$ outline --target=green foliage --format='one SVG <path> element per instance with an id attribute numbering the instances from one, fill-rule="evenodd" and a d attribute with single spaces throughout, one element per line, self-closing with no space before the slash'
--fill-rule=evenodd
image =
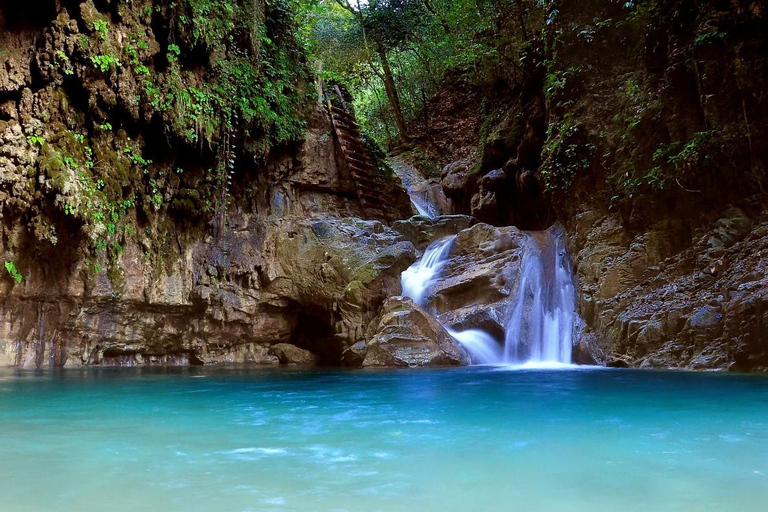
<path id="1" fill-rule="evenodd" d="M 14 262 L 5 261 L 5 266 L 6 270 L 10 276 L 14 279 L 17 284 L 19 284 L 22 282 L 23 278 L 17 269 Z"/>
<path id="2" fill-rule="evenodd" d="M 694 133 L 691 139 L 685 143 L 681 142 L 673 142 L 669 144 L 661 144 L 653 155 L 653 161 L 656 166 L 660 168 L 665 168 L 673 172 L 669 174 L 679 174 L 695 166 L 705 165 L 709 160 L 709 146 L 715 135 L 715 131 L 703 131 Z"/>
<path id="3" fill-rule="evenodd" d="M 236 3 L 229 0 L 180 0 L 155 7 L 156 12 L 174 21 L 177 31 L 174 43 L 168 45 L 166 54 L 169 65 L 162 78 L 152 75 L 140 55 L 142 41 L 127 45 L 125 49 L 135 75 L 142 77 L 144 99 L 155 109 L 163 113 L 175 132 L 183 134 L 188 142 L 212 145 L 220 143 L 233 133 L 244 135 L 257 151 L 266 152 L 271 145 L 297 140 L 302 136 L 305 123 L 302 117 L 306 99 L 304 84 L 308 79 L 308 72 L 302 57 L 302 52 L 295 39 L 294 3 L 288 0 L 271 0 L 267 2 L 266 14 L 253 2 Z M 193 73 L 184 71 L 181 50 L 208 54 L 210 59 L 204 80 L 200 81 Z"/>
<path id="4" fill-rule="evenodd" d="M 167 53 L 169 62 L 177 62 L 181 52 L 179 45 L 171 44 L 168 47 L 168 51 Z"/>
<path id="5" fill-rule="evenodd" d="M 108 72 L 113 65 L 116 67 L 121 65 L 117 57 L 110 55 L 95 55 L 89 57 L 94 67 L 102 72 Z"/>
<path id="6" fill-rule="evenodd" d="M 619 185 L 621 190 L 631 197 L 643 190 L 658 191 L 664 190 L 671 183 L 676 183 L 681 186 L 679 181 L 696 175 L 709 166 L 722 165 L 723 162 L 715 162 L 712 154 L 717 154 L 723 158 L 728 158 L 729 148 L 721 140 L 717 146 L 717 134 L 712 130 L 694 133 L 690 140 L 684 142 L 678 141 L 658 145 L 651 158 L 652 164 L 644 167 L 642 172 L 625 172 Z"/>
<path id="7" fill-rule="evenodd" d="M 548 102 L 551 102 L 554 96 L 564 91 L 566 84 L 566 78 L 563 74 L 553 73 L 548 73 L 545 78 L 545 82 L 544 87 L 545 97 Z"/>
<path id="8" fill-rule="evenodd" d="M 31 145 L 37 145 L 41 146 L 45 143 L 45 139 L 41 136 L 36 135 L 32 135 L 27 137 L 28 143 Z"/>
<path id="9" fill-rule="evenodd" d="M 93 27 L 94 31 L 98 33 L 100 38 L 106 42 L 108 33 L 108 21 L 101 19 L 93 21 Z"/>
<path id="10" fill-rule="evenodd" d="M 722 42 L 726 39 L 727 35 L 725 32 L 719 31 L 713 31 L 715 32 L 704 33 L 697 36 L 694 41 L 696 45 L 701 45 L 701 46 L 718 42 Z"/>
<path id="11" fill-rule="evenodd" d="M 524 42 L 519 34 L 500 30 L 500 22 L 518 18 L 516 3 L 485 0 L 372 0 L 358 4 L 354 2 L 319 0 L 316 5 L 303 11 L 304 40 L 312 59 L 323 63 L 321 78 L 345 85 L 354 98 L 354 108 L 363 130 L 382 144 L 394 141 L 399 136 L 392 96 L 385 90 L 383 53 L 389 61 L 402 113 L 406 121 L 412 121 L 436 93 L 450 70 L 457 70 L 476 83 L 490 82 L 520 66 L 520 49 Z M 543 9 L 543 2 L 525 2 L 525 17 L 536 15 Z M 354 13 L 338 4 L 347 4 Z"/>
<path id="12" fill-rule="evenodd" d="M 596 148 L 593 144 L 586 142 L 586 138 L 578 124 L 567 117 L 561 121 L 553 123 L 548 127 L 547 140 L 542 152 L 543 162 L 540 173 L 548 190 L 566 190 L 572 186 L 577 176 L 590 169 L 593 155 Z"/>

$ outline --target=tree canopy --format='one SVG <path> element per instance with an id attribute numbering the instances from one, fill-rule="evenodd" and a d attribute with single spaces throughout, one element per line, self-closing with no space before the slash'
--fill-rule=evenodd
<path id="1" fill-rule="evenodd" d="M 320 72 L 323 77 L 343 84 L 352 92 L 356 111 L 364 129 L 380 143 L 389 143 L 396 139 L 408 139 L 408 125 L 437 91 L 444 74 L 448 69 L 459 69 L 490 78 L 506 60 L 511 60 L 510 68 L 516 67 L 520 48 L 527 37 L 525 21 L 537 7 L 535 3 L 522 0 L 319 0 L 306 12 L 307 42 L 314 59 L 322 66 Z M 502 25 L 516 25 L 510 42 L 510 30 L 501 31 Z"/>

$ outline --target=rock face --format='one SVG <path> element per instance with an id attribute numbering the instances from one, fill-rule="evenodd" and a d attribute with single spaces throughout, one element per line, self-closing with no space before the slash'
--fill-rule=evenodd
<path id="1" fill-rule="evenodd" d="M 438 321 L 414 303 L 411 299 L 402 297 L 392 297 L 385 302 L 376 326 L 371 328 L 373 333 L 366 344 L 362 367 L 376 367 L 407 366 L 411 367 L 432 366 L 466 365 L 470 363 L 469 355 L 448 333 Z M 361 347 L 351 347 L 350 352 L 359 351 Z M 350 355 L 351 360 L 360 356 Z"/>
<path id="2" fill-rule="evenodd" d="M 419 251 L 423 251 L 431 242 L 449 235 L 454 235 L 476 223 L 475 219 L 469 216 L 463 215 L 444 215 L 432 220 L 427 219 L 419 216 L 414 216 L 407 220 L 397 221 L 392 224 L 392 229 L 400 233 L 414 244 Z"/>
<path id="3" fill-rule="evenodd" d="M 172 262 L 166 272 L 156 274 L 136 247 L 126 246 L 120 263 L 126 271 L 122 288 L 111 281 L 105 270 L 91 277 L 83 271 L 84 261 L 73 261 L 51 280 L 43 277 L 52 270 L 43 263 L 25 268 L 23 282 L 17 285 L 8 275 L 0 281 L 0 365 L 45 366 L 51 365 L 132 364 L 159 362 L 169 358 L 189 364 L 229 362 L 274 364 L 275 360 L 264 353 L 272 345 L 290 342 L 319 356 L 321 361 L 337 363 L 343 350 L 364 338 L 365 331 L 386 297 L 399 293 L 399 274 L 416 259 L 413 245 L 379 222 L 329 217 L 300 220 L 271 220 L 264 222 L 247 214 L 231 218 L 231 227 L 219 241 L 210 235 L 196 240 L 180 232 L 175 242 L 186 249 L 179 260 Z M 275 353 L 282 362 L 291 360 Z"/>
<path id="4" fill-rule="evenodd" d="M 515 227 L 496 227 L 480 223 L 457 234 L 450 252 L 451 258 L 443 269 L 441 279 L 431 289 L 432 298 L 428 306 L 436 312 L 442 323 L 455 330 L 461 331 L 472 328 L 482 329 L 498 339 L 503 340 L 510 295 L 516 288 L 526 236 Z"/>
<path id="5" fill-rule="evenodd" d="M 630 238 L 616 217 L 589 211 L 577 217 L 572 224 L 573 253 L 581 289 L 579 307 L 588 327 L 580 341 L 578 353 L 584 355 L 584 360 L 643 367 L 680 367 L 694 369 L 768 370 L 768 218 L 756 204 L 751 214 L 738 207 L 712 212 L 710 221 L 694 233 L 690 245 L 667 224 L 661 224 Z"/>
<path id="6" fill-rule="evenodd" d="M 303 104 L 303 61 L 290 28 L 274 11 L 280 6 L 242 2 L 217 15 L 223 22 L 206 28 L 216 32 L 201 38 L 187 1 L 158 5 L 146 11 L 144 3 L 45 0 L 28 5 L 0 2 L 0 260 L 20 276 L 0 268 L 0 365 L 35 367 L 106 364 L 172 364 L 338 362 L 344 349 L 359 342 L 386 297 L 400 293 L 399 274 L 415 260 L 415 247 L 402 234 L 366 217 L 349 169 L 342 162 L 327 109 L 311 101 Z M 249 72 L 268 63 L 278 57 L 300 93 L 278 99 L 291 111 L 276 113 L 277 105 L 261 94 Z M 277 46 L 267 53 L 254 46 L 268 32 Z M 256 109 L 234 103 L 232 90 L 239 101 L 264 101 Z M 271 111 L 271 120 L 261 119 L 254 112 Z M 306 127 L 284 124 L 293 119 Z M 237 62 L 222 55 L 238 54 Z"/>

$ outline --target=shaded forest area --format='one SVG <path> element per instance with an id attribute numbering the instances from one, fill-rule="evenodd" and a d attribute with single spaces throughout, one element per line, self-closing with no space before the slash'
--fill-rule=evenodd
<path id="1" fill-rule="evenodd" d="M 354 98 L 354 106 L 369 137 L 397 152 L 406 152 L 428 175 L 444 177 L 443 185 L 460 210 L 495 224 L 542 228 L 558 216 L 568 218 L 577 212 L 582 202 L 598 202 L 622 213 L 630 225 L 644 226 L 683 206 L 726 203 L 765 190 L 768 141 L 765 91 L 768 84 L 766 60 L 768 24 L 763 3 L 754 1 L 630 1 L 626 2 L 385 0 L 363 3 L 335 0 L 319 2 L 310 12 L 312 60 L 322 62 L 321 76 L 345 84 Z M 464 159 L 450 171 L 443 166 Z"/>

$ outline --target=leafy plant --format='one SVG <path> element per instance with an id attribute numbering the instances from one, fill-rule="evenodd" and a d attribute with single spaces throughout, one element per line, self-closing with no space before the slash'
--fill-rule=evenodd
<path id="1" fill-rule="evenodd" d="M 5 267 L 8 273 L 16 282 L 18 284 L 22 283 L 23 278 L 17 269 L 13 262 L 5 261 Z"/>
<path id="2" fill-rule="evenodd" d="M 596 148 L 593 144 L 586 142 L 585 137 L 580 127 L 569 119 L 569 117 L 549 125 L 547 139 L 542 154 L 544 160 L 540 170 L 541 175 L 548 190 L 565 190 L 572 186 L 575 179 L 580 173 L 589 169 L 591 165 L 592 157 Z"/>
<path id="3" fill-rule="evenodd" d="M 30 145 L 37 145 L 41 146 L 45 143 L 45 139 L 41 136 L 37 135 L 32 135 L 27 137 L 27 139 Z"/>
<path id="4" fill-rule="evenodd" d="M 97 55 L 89 57 L 95 68 L 103 72 L 109 71 L 112 65 L 116 66 L 116 67 L 120 65 L 119 59 L 117 57 L 110 55 Z"/>
<path id="5" fill-rule="evenodd" d="M 168 60 L 171 62 L 177 62 L 180 55 L 180 48 L 178 45 L 174 44 L 170 44 L 169 46 L 168 44 Z"/>
<path id="6" fill-rule="evenodd" d="M 105 41 L 107 39 L 108 31 L 108 21 L 101 19 L 103 20 L 97 20 L 93 22 L 93 27 L 94 31 L 98 33 L 100 38 Z"/>

